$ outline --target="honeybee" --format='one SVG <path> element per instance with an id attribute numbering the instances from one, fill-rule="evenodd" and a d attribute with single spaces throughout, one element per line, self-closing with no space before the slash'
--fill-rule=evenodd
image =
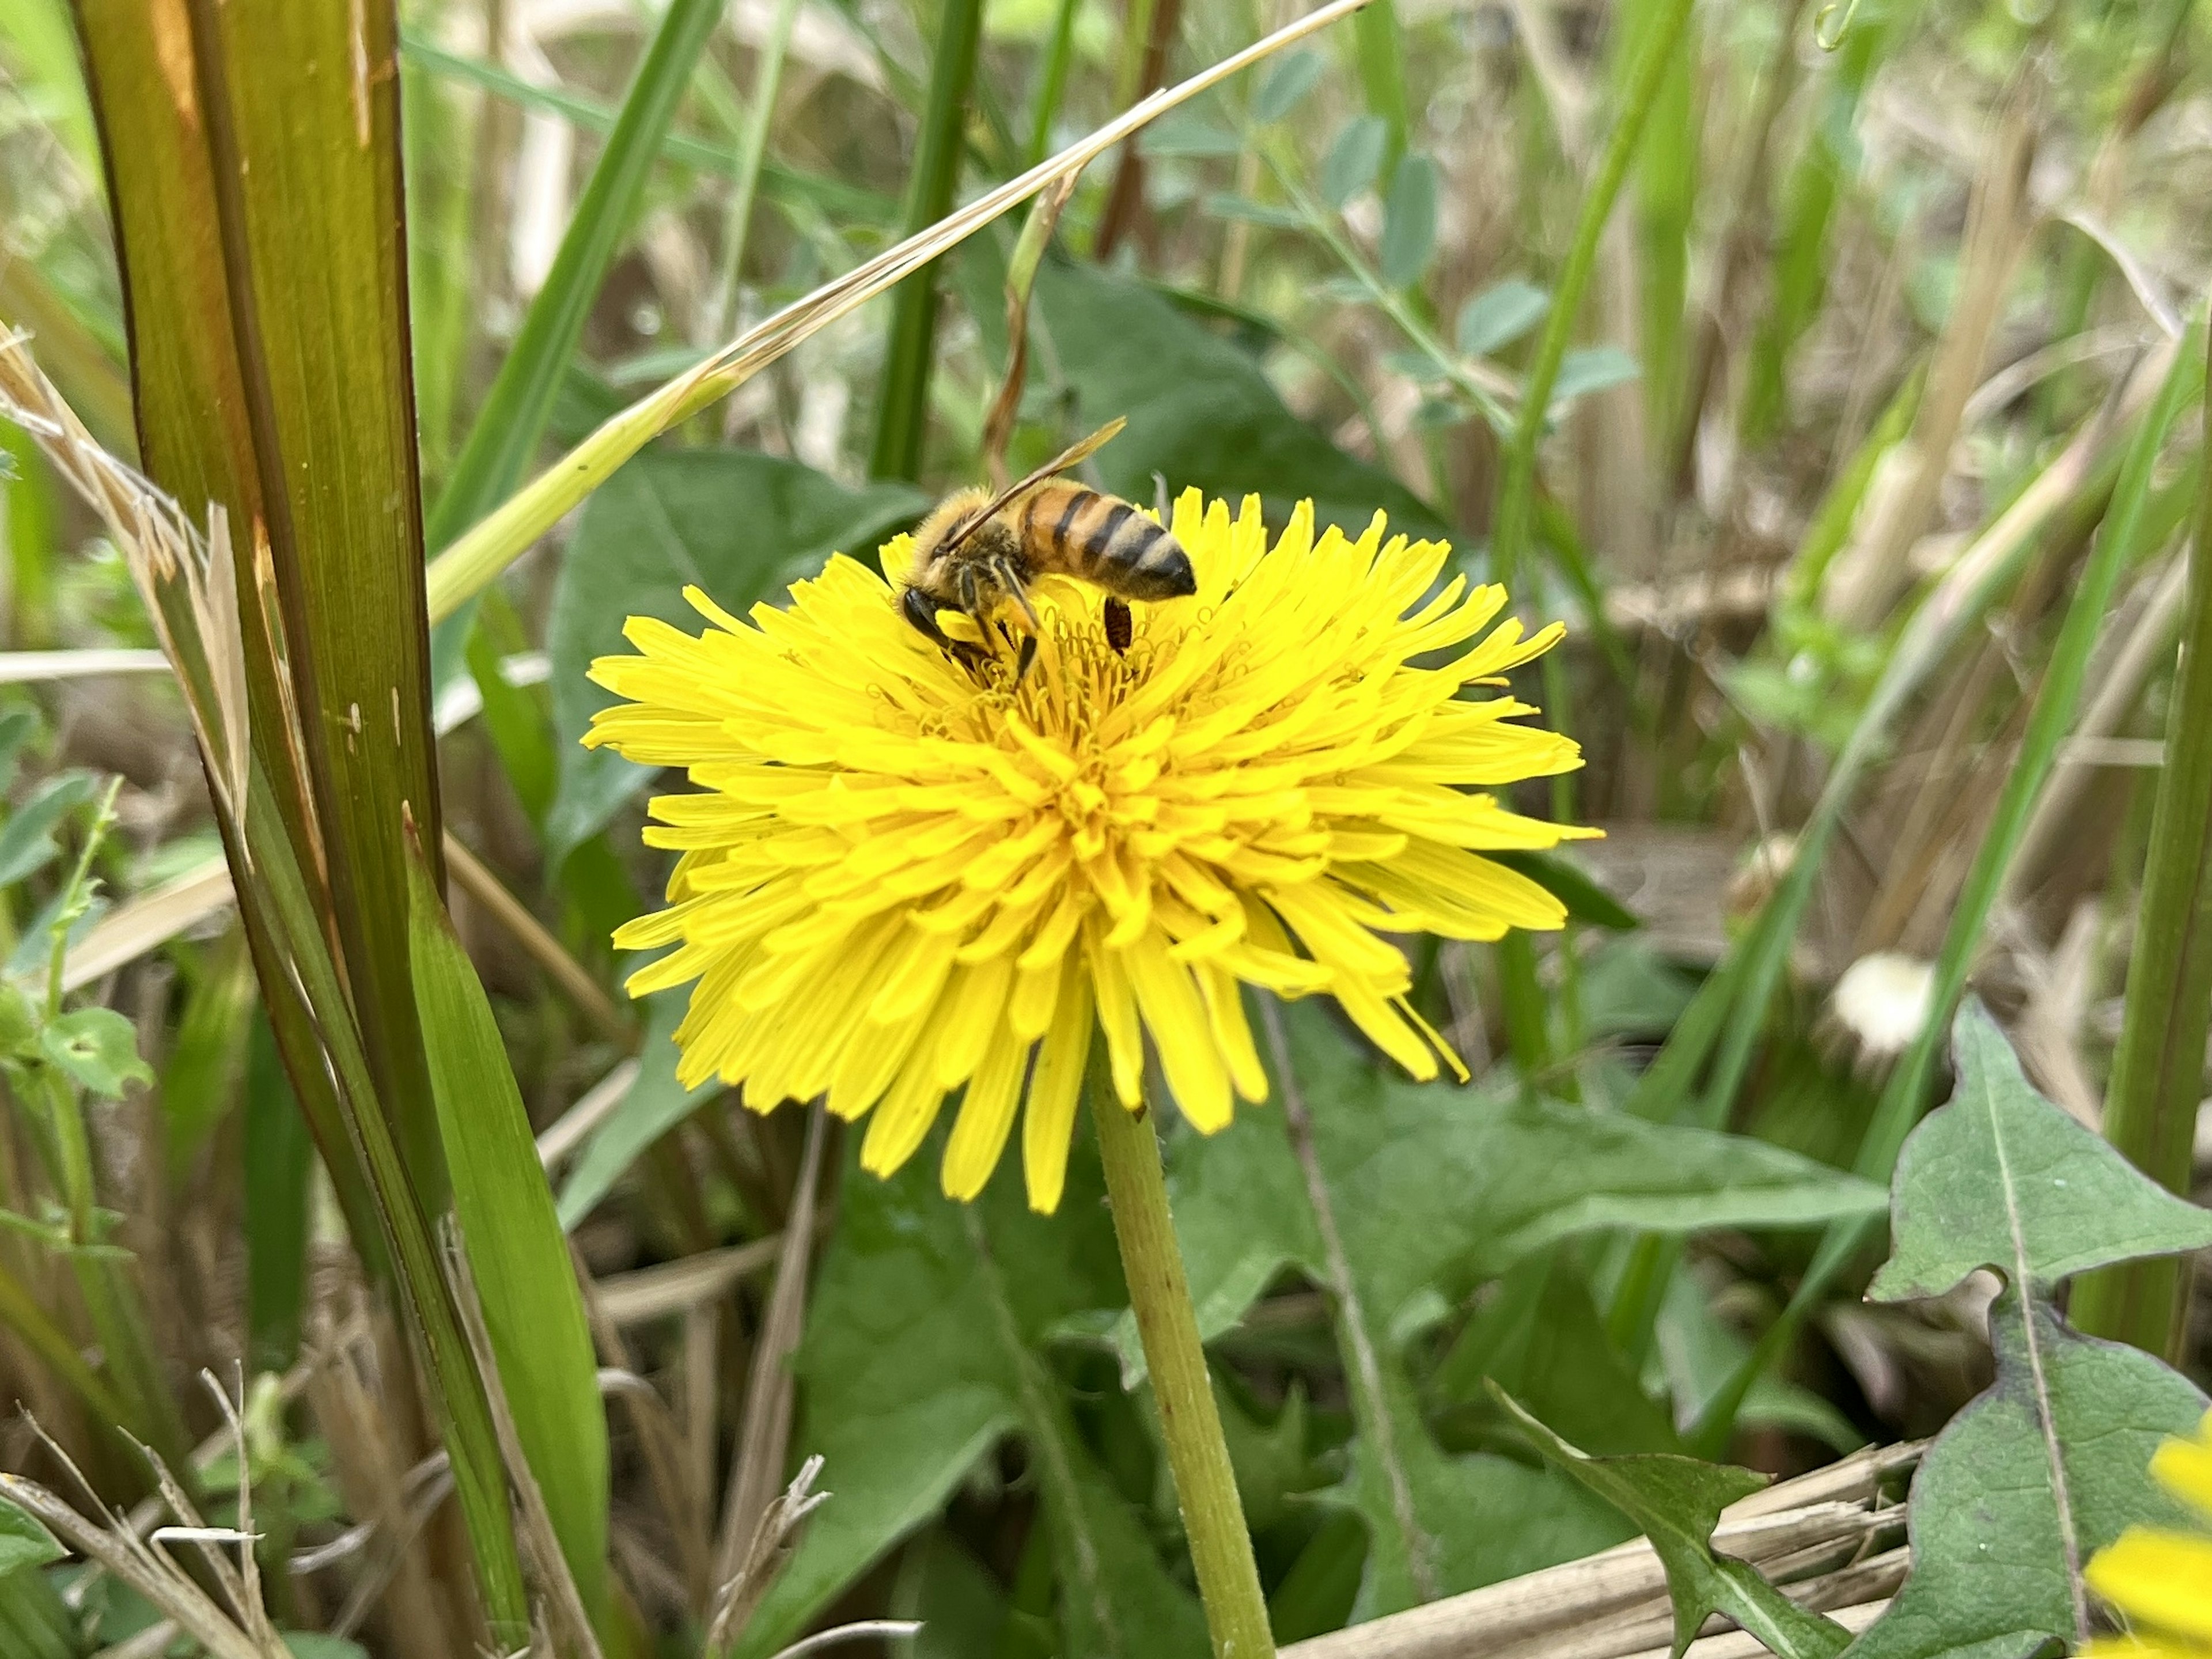
<path id="1" fill-rule="evenodd" d="M 933 510 L 913 536 L 914 559 L 900 602 L 904 617 L 923 635 L 971 665 L 982 657 L 977 647 L 950 638 L 938 623 L 940 611 L 959 611 L 984 629 L 1010 605 L 1024 626 L 1017 678 L 1025 675 L 1034 656 L 1041 623 L 1028 589 L 1040 577 L 1057 574 L 1088 582 L 1106 592 L 1106 634 L 1116 652 L 1127 649 L 1133 633 L 1127 601 L 1152 602 L 1189 595 L 1196 590 L 1189 556 L 1166 529 L 1125 501 L 1056 475 L 1079 464 L 1116 435 L 1127 422 L 1118 418 L 994 496 L 981 488 L 957 491 Z"/>

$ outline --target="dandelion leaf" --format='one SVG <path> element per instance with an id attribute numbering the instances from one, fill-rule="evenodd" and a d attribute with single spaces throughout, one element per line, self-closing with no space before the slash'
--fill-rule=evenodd
<path id="1" fill-rule="evenodd" d="M 1680 1231 L 1720 1226 L 1813 1225 L 1879 1209 L 1880 1189 L 1764 1144 L 1547 1102 L 1404 1080 L 1371 1063 L 1340 1036 L 1319 1005 L 1286 1009 L 1294 1073 L 1311 1115 L 1315 1157 L 1358 1303 L 1338 1319 L 1358 1431 L 1346 1480 L 1330 1496 L 1366 1520 L 1371 1543 L 1355 1613 L 1367 1618 L 1587 1553 L 1624 1535 L 1616 1515 L 1558 1471 L 1487 1452 L 1454 1456 L 1431 1433 L 1401 1352 L 1434 1310 L 1566 1237 L 1612 1226 Z M 1231 1329 L 1272 1282 L 1290 1270 L 1320 1285 L 1330 1281 L 1322 1230 L 1279 1104 L 1248 1108 L 1218 1136 L 1181 1135 L 1170 1152 L 1171 1198 L 1202 1331 L 1212 1337 Z M 1142 1373 L 1133 1322 L 1126 1314 L 1113 1331 L 1130 1382 Z"/>
<path id="2" fill-rule="evenodd" d="M 957 1486 L 1003 1438 L 1018 1436 L 1052 1546 L 1064 1651 L 1115 1659 L 1204 1651 L 1206 1637 L 1196 1601 L 1170 1578 L 1139 1516 L 1122 1498 L 1077 1434 L 1065 1392 L 1043 1351 L 1049 1334 L 1073 1312 L 1122 1300 L 1119 1267 L 1096 1163 L 1079 1146 L 1060 1213 L 1041 1218 L 1028 1212 L 1018 1168 L 1007 1164 L 973 1206 L 948 1202 L 927 1152 L 886 1181 L 847 1168 L 835 1236 L 822 1265 L 798 1362 L 805 1411 L 793 1452 L 825 1457 L 820 1488 L 834 1495 L 811 1517 L 794 1552 L 744 1633 L 741 1656 L 773 1655 L 903 1537 L 933 1517 Z"/>
<path id="3" fill-rule="evenodd" d="M 1782 1659 L 1832 1659 L 1848 1644 L 1850 1636 L 1839 1625 L 1796 1607 L 1748 1564 L 1714 1552 L 1710 1540 L 1725 1507 L 1767 1485 L 1766 1478 L 1750 1471 L 1666 1453 L 1594 1458 L 1561 1438 L 1492 1382 L 1491 1395 L 1547 1461 L 1615 1509 L 1648 1538 L 1665 1569 L 1674 1611 L 1674 1654 L 1680 1656 L 1711 1614 L 1725 1614 Z"/>
<path id="4" fill-rule="evenodd" d="M 1909 1517 L 1914 1571 L 1888 1610 L 1850 1650 L 1853 1659 L 2025 1659 L 2055 1639 L 2074 1644 L 2087 1633 L 2080 1565 L 2131 1523 L 2182 1524 L 2185 1514 L 2148 1474 L 2152 1453 L 2164 1437 L 2189 1433 L 2206 1409 L 2206 1398 L 2187 1380 L 2141 1351 L 2075 1334 L 2048 1304 L 2008 1287 L 1990 1311 L 1997 1380 L 1953 1419 L 1924 1456 L 1913 1480 Z"/>
<path id="5" fill-rule="evenodd" d="M 1968 1003 L 1954 1024 L 1956 1089 L 1951 1101 L 1929 1115 L 1905 1143 L 1893 1180 L 1893 1255 L 1869 1289 L 1875 1300 L 1895 1301 L 1942 1294 L 1980 1267 L 1996 1267 L 2017 1286 L 2044 1295 L 2060 1280 L 2090 1268 L 2145 1256 L 2178 1253 L 2212 1244 L 2212 1213 L 2166 1191 L 2136 1169 L 2106 1142 L 2033 1091 L 2002 1033 L 1978 1003 Z"/>
<path id="6" fill-rule="evenodd" d="M 1905 1143 L 1893 1188 L 1893 1254 L 1869 1294 L 1889 1300 L 1943 1293 L 1978 1267 L 1995 1267 L 2008 1281 L 1989 1315 L 1996 1381 L 1954 1418 L 1923 1457 L 1913 1481 L 1910 1510 L 1913 1572 L 1887 1612 L 1851 1648 L 1852 1659 L 2022 1659 L 2056 1641 L 2078 1645 L 2090 1635 L 2090 1601 L 2080 1577 L 2083 1562 L 2131 1524 L 2179 1522 L 2179 1505 L 2151 1482 L 2147 1466 L 2161 1438 L 2190 1431 L 2207 1405 L 2196 1386 L 2146 1352 L 2081 1335 L 2066 1324 L 2049 1299 L 2059 1280 L 2091 1267 L 2195 1247 L 2212 1239 L 2212 1218 L 2165 1193 L 2029 1086 L 2002 1036 L 1978 1004 L 1968 1003 L 1954 1024 L 1956 1091 Z"/>

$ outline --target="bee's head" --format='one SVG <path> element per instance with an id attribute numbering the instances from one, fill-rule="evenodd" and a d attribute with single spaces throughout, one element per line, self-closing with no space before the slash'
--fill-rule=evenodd
<path id="1" fill-rule="evenodd" d="M 913 562 L 911 580 L 919 586 L 941 562 L 946 542 L 971 521 L 976 513 L 991 500 L 989 492 L 978 487 L 955 492 L 940 501 L 912 532 Z"/>

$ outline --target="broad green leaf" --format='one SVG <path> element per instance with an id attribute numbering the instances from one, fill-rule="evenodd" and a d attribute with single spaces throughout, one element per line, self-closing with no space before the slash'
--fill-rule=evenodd
<path id="1" fill-rule="evenodd" d="M 45 1024 L 39 1032 L 40 1050 L 45 1057 L 82 1088 L 110 1098 L 119 1097 L 130 1084 L 151 1084 L 155 1074 L 137 1054 L 136 1028 L 120 1012 L 101 1006 L 88 1006 L 63 1013 Z"/>
<path id="2" fill-rule="evenodd" d="M 927 1151 L 887 1182 L 847 1168 L 835 1237 L 821 1266 L 798 1364 L 805 1411 L 793 1452 L 824 1455 L 821 1487 L 836 1495 L 817 1512 L 745 1633 L 741 1654 L 773 1654 L 902 1537 L 932 1517 L 973 1464 L 1008 1433 L 1022 1438 L 1051 1538 L 1065 1653 L 1127 1659 L 1204 1652 L 1203 1629 L 1195 1601 L 1170 1577 L 1139 1517 L 1118 1496 L 1075 1433 L 1066 1398 L 1042 1350 L 1048 1333 L 1069 1314 L 1121 1301 L 1121 1277 L 1095 1158 L 1079 1143 L 1060 1212 L 1040 1218 L 1026 1210 L 1018 1170 L 1006 1166 L 972 1206 L 944 1200 Z"/>
<path id="3" fill-rule="evenodd" d="M 647 1002 L 647 1028 L 639 1053 L 640 1071 L 623 1102 L 584 1143 L 562 1183 L 556 1207 L 562 1229 L 570 1231 L 581 1223 L 644 1151 L 721 1091 L 714 1082 L 688 1091 L 676 1079 L 676 1066 L 680 1056 L 672 1036 L 686 1010 L 690 992 L 680 989 L 656 995 Z"/>
<path id="4" fill-rule="evenodd" d="M 1405 288 L 1418 280 L 1434 253 L 1437 224 L 1439 177 L 1435 162 L 1425 155 L 1410 152 L 1399 159 L 1384 201 L 1384 222 L 1376 258 L 1382 279 L 1392 288 Z"/>
<path id="5" fill-rule="evenodd" d="M 1923 1457 L 1913 1480 L 1909 1512 L 1913 1571 L 1886 1613 L 1850 1647 L 1851 1659 L 2027 1659 L 2057 1640 L 2073 1645 L 2087 1634 L 2079 1565 L 2132 1524 L 2186 1525 L 2182 1504 L 2150 1479 L 2148 1464 L 2162 1438 L 2191 1431 L 2206 1410 L 2207 1400 L 2189 1381 L 2137 1349 L 2077 1334 L 2041 1299 L 2023 1304 L 2020 1289 L 2009 1286 L 1991 1308 L 1990 1326 L 1996 1361 L 1996 1383 L 1956 1415 Z"/>
<path id="6" fill-rule="evenodd" d="M 1748 1564 L 1713 1552 L 1711 1539 L 1726 1506 L 1765 1486 L 1769 1478 L 1747 1470 L 1665 1453 L 1594 1458 L 1564 1440 L 1492 1382 L 1490 1393 L 1547 1459 L 1626 1516 L 1650 1540 L 1666 1571 L 1674 1614 L 1674 1654 L 1679 1657 L 1711 1613 L 1725 1613 L 1782 1659 L 1832 1659 L 1851 1639 L 1842 1626 L 1794 1605 Z"/>
<path id="7" fill-rule="evenodd" d="M 854 490 L 795 462 L 741 451 L 653 449 L 641 455 L 590 498 L 556 580 L 548 633 L 556 730 L 562 740 L 559 786 L 546 830 L 550 855 L 557 862 L 648 784 L 653 774 L 605 750 L 586 750 L 577 744 L 593 712 L 611 699 L 585 678 L 592 659 L 624 650 L 623 623 L 631 616 L 652 616 L 695 631 L 705 624 L 682 596 L 685 585 L 697 585 L 723 607 L 740 616 L 756 599 L 777 598 L 788 580 L 813 573 L 836 550 L 872 563 L 879 540 L 927 507 L 927 498 L 907 485 L 878 483 Z"/>
<path id="8" fill-rule="evenodd" d="M 1978 1267 L 1993 1267 L 2025 1293 L 2046 1297 L 2057 1282 L 2087 1269 L 2144 1256 L 2179 1253 L 2212 1245 L 2212 1213 L 2175 1196 L 2138 1171 L 2103 1139 L 2035 1092 L 2003 1036 L 1977 1001 L 1967 1001 L 1953 1027 L 1957 1086 L 1950 1103 L 1929 1115 L 1905 1144 L 1893 1179 L 1893 1251 L 1868 1291 L 1875 1300 L 1893 1301 L 1941 1295 Z"/>
<path id="9" fill-rule="evenodd" d="M 1347 121 L 1332 144 L 1322 163 L 1319 181 L 1322 198 L 1333 207 L 1341 210 L 1355 197 L 1375 183 L 1383 160 L 1389 137 L 1389 125 L 1378 115 L 1361 115 Z"/>
<path id="10" fill-rule="evenodd" d="M 1517 340 L 1540 322 L 1550 309 L 1550 295 L 1521 278 L 1508 278 L 1471 297 L 1461 309 L 1456 325 L 1456 343 L 1461 352 L 1473 356 L 1486 356 Z"/>
<path id="11" fill-rule="evenodd" d="M 1285 1010 L 1293 1072 L 1311 1111 L 1314 1158 L 1358 1301 L 1356 1313 L 1339 1310 L 1339 1337 L 1355 1380 L 1373 1367 L 1373 1388 L 1355 1387 L 1352 1468 L 1335 1497 L 1362 1512 L 1373 1538 L 1358 1607 L 1367 1617 L 1565 1559 L 1616 1540 L 1616 1522 L 1563 1476 L 1497 1455 L 1447 1456 L 1431 1435 L 1399 1351 L 1424 1317 L 1548 1244 L 1582 1232 L 1624 1226 L 1680 1233 L 1715 1226 L 1800 1226 L 1879 1211 L 1880 1189 L 1760 1143 L 1499 1093 L 1404 1081 L 1370 1064 L 1334 1031 L 1324 1010 L 1307 1003 Z M 1279 1107 L 1263 1104 L 1211 1139 L 1185 1133 L 1170 1146 L 1170 1194 L 1201 1329 L 1210 1336 L 1228 1329 L 1285 1267 L 1328 1285 L 1328 1255 L 1307 1182 Z M 1127 1374 L 1141 1364 L 1133 1322 L 1125 1314 L 1114 1331 Z"/>
<path id="12" fill-rule="evenodd" d="M 1318 83 L 1325 64 L 1319 52 L 1308 47 L 1282 54 L 1267 69 L 1254 98 L 1252 107 L 1254 117 L 1263 124 L 1283 119 L 1297 107 Z"/>
<path id="13" fill-rule="evenodd" d="M 0 1497 L 0 1577 L 24 1569 L 36 1569 L 62 1559 L 66 1553 L 39 1519 L 13 1503 Z"/>
<path id="14" fill-rule="evenodd" d="M 708 37 L 724 12 L 721 0 L 673 0 L 662 16 L 623 100 L 623 107 L 583 191 L 547 277 L 532 301 L 425 526 L 425 542 L 434 553 L 501 501 L 517 485 L 535 453 L 564 371 L 611 261 L 632 228 L 641 192 Z"/>
<path id="15" fill-rule="evenodd" d="M 1157 472 L 1172 493 L 1194 485 L 1234 505 L 1249 493 L 1261 495 L 1272 524 L 1281 525 L 1297 500 L 1312 499 L 1319 524 L 1363 531 L 1378 508 L 1389 513 L 1392 531 L 1449 540 L 1453 532 L 1431 508 L 1388 475 L 1342 453 L 1288 410 L 1259 366 L 1247 353 L 1180 311 L 1142 282 L 1100 269 L 1048 258 L 1038 275 L 1032 331 L 1051 343 L 1039 351 L 1032 378 L 1056 362 L 1073 433 L 1094 429 L 1116 416 L 1127 416 L 1130 427 L 1094 458 L 1098 477 L 1107 489 L 1145 505 L 1155 501 Z M 994 274 L 986 292 L 994 309 L 1003 286 Z"/>
<path id="16" fill-rule="evenodd" d="M 1504 1433 L 1484 1383 L 1501 1388 L 1581 1446 L 1601 1455 L 1676 1450 L 1680 1439 L 1666 1407 L 1646 1393 L 1631 1363 L 1613 1345 L 1583 1275 L 1562 1251 L 1550 1251 L 1519 1263 L 1504 1274 L 1429 1378 L 1429 1391 L 1444 1408 L 1438 1424 L 1440 1436 L 1455 1449 L 1507 1449 L 1519 1443 L 1518 1433 Z"/>
<path id="17" fill-rule="evenodd" d="M 520 1444 L 539 1486 L 569 1570 L 595 1622 L 604 1616 L 610 1479 L 606 1427 L 596 1381 L 596 1358 L 573 1267 L 496 1020 L 472 966 L 453 933 L 428 869 L 419 857 L 410 860 L 410 943 L 416 989 L 457 1218 Z"/>
<path id="18" fill-rule="evenodd" d="M 1642 371 L 1636 358 L 1616 346 L 1600 346 L 1569 351 L 1564 359 L 1553 388 L 1553 405 L 1555 410 L 1574 398 L 1608 389 L 1639 379 Z"/>
<path id="19" fill-rule="evenodd" d="M 59 773 L 43 782 L 31 798 L 0 827 L 0 886 L 13 885 L 46 866 L 61 851 L 53 834 L 70 811 L 91 799 L 97 792 L 97 781 L 90 773 L 74 769 Z"/>

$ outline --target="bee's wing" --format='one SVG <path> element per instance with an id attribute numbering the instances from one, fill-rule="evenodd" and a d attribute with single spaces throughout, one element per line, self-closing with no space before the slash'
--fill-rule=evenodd
<path id="1" fill-rule="evenodd" d="M 1003 490 L 968 519 L 960 529 L 941 544 L 937 554 L 939 558 L 957 549 L 1001 511 L 1056 475 L 1080 464 L 1113 439 L 1126 425 L 1126 417 L 1118 417 Z"/>

